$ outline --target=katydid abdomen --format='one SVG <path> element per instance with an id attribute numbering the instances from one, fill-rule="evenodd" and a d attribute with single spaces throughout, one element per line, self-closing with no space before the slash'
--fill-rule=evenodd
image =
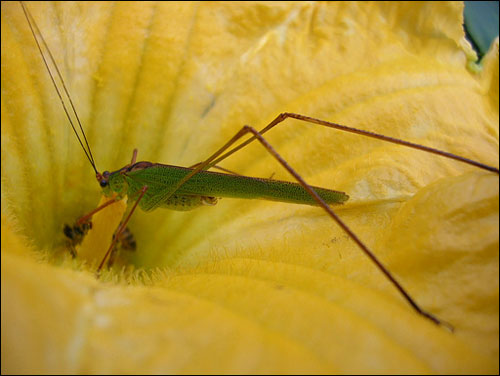
<path id="1" fill-rule="evenodd" d="M 284 181 L 227 174 L 208 171 L 201 171 L 188 180 L 169 198 L 168 194 L 178 182 L 194 169 L 146 162 L 139 162 L 129 167 L 110 174 L 109 181 L 111 189 L 120 192 L 125 181 L 128 186 L 127 192 L 130 198 L 137 194 L 145 185 L 149 189 L 140 203 L 140 207 L 144 210 L 151 210 L 157 207 L 164 207 L 175 210 L 190 210 L 204 204 L 210 204 L 209 198 L 228 198 L 259 199 L 317 206 L 317 202 L 313 198 L 300 184 Z M 348 200 L 349 196 L 343 192 L 313 186 L 312 187 L 327 204 L 341 204 Z"/>

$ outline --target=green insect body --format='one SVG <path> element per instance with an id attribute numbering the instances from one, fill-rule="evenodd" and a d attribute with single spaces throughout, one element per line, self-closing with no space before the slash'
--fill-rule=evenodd
<path id="1" fill-rule="evenodd" d="M 201 171 L 188 180 L 172 195 L 168 197 L 176 183 L 189 174 L 194 169 L 148 162 L 138 162 L 114 172 L 104 172 L 102 176 L 107 183 L 103 185 L 104 193 L 108 195 L 113 191 L 122 196 L 126 194 L 131 198 L 137 197 L 143 187 L 147 185 L 148 189 L 138 205 L 145 211 L 150 211 L 160 207 L 181 211 L 187 211 L 203 205 L 216 205 L 218 197 L 231 198 L 258 199 L 316 206 L 319 205 L 312 197 L 300 184 L 283 181 L 227 174 L 209 171 Z M 312 187 L 327 204 L 341 204 L 348 200 L 349 196 L 343 192 L 313 186 Z"/>

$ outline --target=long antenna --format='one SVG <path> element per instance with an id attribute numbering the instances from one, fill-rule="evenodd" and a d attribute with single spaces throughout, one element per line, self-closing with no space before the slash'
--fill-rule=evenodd
<path id="1" fill-rule="evenodd" d="M 98 173 L 86 136 L 71 97 L 53 56 L 44 38 L 33 17 L 25 5 L 23 1 L 19 1 L 29 25 L 32 34 L 39 50 L 41 56 L 45 65 L 67 117 L 72 128 L 84 152 L 97 175 Z M 49 55 L 50 61 L 55 68 L 56 74 L 62 84 L 65 93 L 84 139 L 87 149 L 85 148 L 79 135 L 75 127 L 67 107 L 64 101 L 61 93 L 55 81 L 54 77 L 40 45 L 37 35 L 37 32 L 40 37 L 40 39 Z"/>

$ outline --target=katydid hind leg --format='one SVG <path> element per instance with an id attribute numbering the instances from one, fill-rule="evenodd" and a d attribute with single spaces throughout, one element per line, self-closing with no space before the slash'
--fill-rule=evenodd
<path id="1" fill-rule="evenodd" d="M 182 179 L 168 192 L 161 197 L 160 200 L 166 200 L 170 197 L 186 182 L 196 174 L 201 171 L 211 167 L 215 160 L 220 161 L 232 154 L 232 152 L 228 152 L 219 158 L 217 158 L 241 138 L 249 133 L 253 134 L 253 139 L 257 139 L 271 155 L 275 158 L 314 199 L 317 203 L 343 230 L 371 260 L 376 266 L 386 277 L 417 313 L 430 320 L 436 324 L 441 325 L 453 331 L 453 326 L 443 320 L 439 319 L 435 316 L 421 308 L 406 290 L 376 256 L 346 224 L 339 218 L 329 205 L 325 203 L 315 191 L 274 149 L 258 131 L 249 126 L 244 126 L 240 131 L 235 134 L 227 143 L 214 153 L 207 160 L 200 164 L 190 173 Z M 238 147 L 230 150 L 238 149 Z"/>
<path id="2" fill-rule="evenodd" d="M 387 136 L 377 133 L 363 130 L 303 115 L 295 113 L 284 112 L 280 114 L 258 133 L 264 134 L 279 124 L 288 124 L 283 121 L 290 118 L 307 123 L 318 125 L 364 136 L 400 145 L 419 150 L 455 160 L 459 162 L 471 165 L 475 167 L 499 174 L 499 168 L 487 165 L 483 163 L 438 149 Z M 228 151 L 224 154 L 211 161 L 204 169 L 208 169 L 212 167 L 252 142 L 258 138 L 253 136 Z"/>
<path id="3" fill-rule="evenodd" d="M 242 176 L 242 175 L 228 169 L 224 168 L 220 166 L 215 165 L 210 168 L 221 170 L 219 171 L 222 171 L 228 173 L 232 175 Z M 195 168 L 202 164 L 204 162 L 199 162 L 193 165 L 189 166 L 189 168 Z"/>

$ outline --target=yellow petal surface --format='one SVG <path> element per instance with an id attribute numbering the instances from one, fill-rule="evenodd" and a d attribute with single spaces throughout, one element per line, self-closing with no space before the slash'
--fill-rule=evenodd
<path id="1" fill-rule="evenodd" d="M 498 373 L 498 175 L 425 153 L 288 119 L 265 137 L 310 184 L 348 192 L 350 200 L 336 211 L 393 273 L 423 308 L 456 326 L 454 334 L 416 314 L 354 243 L 319 208 L 270 202 L 223 199 L 217 205 L 188 212 L 157 211 L 134 214 L 129 226 L 137 241 L 137 251 L 129 257 L 137 272 L 110 270 L 98 281 L 91 271 L 55 257 L 64 245 L 63 225 L 94 209 L 100 193 L 92 170 L 69 127 L 18 3 L 2 2 L 2 373 Z M 457 2 L 403 3 L 133 3 L 36 3 L 27 3 L 57 62 L 83 122 L 99 170 L 113 171 L 129 163 L 133 148 L 139 148 L 139 160 L 189 166 L 205 159 L 247 123 L 260 130 L 281 112 L 295 112 L 424 144 L 498 167 L 498 38 L 484 59 L 481 71 L 467 69 L 476 59 L 461 30 L 463 5 Z M 249 146 L 220 165 L 241 174 L 293 180 L 258 144 Z M 106 221 L 96 231 L 109 239 L 115 227 Z"/>

